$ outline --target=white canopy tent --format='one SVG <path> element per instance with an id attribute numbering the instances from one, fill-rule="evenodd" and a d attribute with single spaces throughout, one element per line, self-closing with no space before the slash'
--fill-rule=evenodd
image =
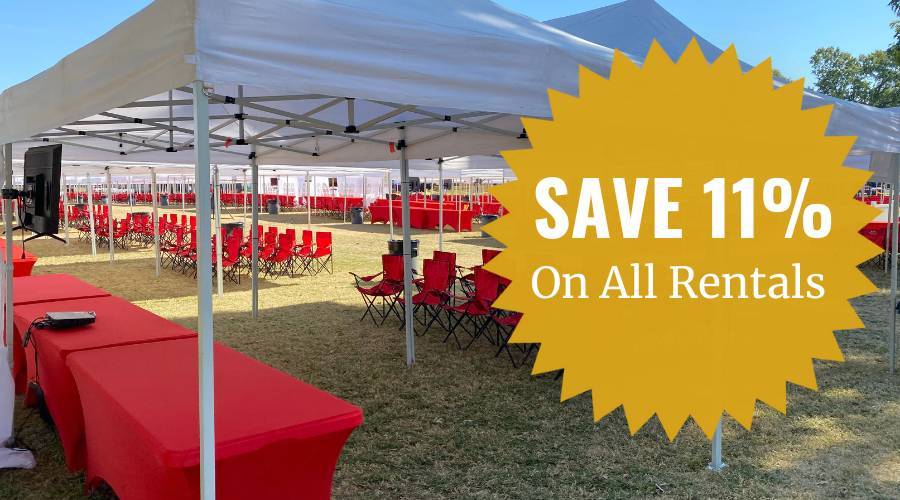
<path id="1" fill-rule="evenodd" d="M 644 59 L 654 38 L 673 59 L 679 57 L 692 38 L 696 38 L 703 52 L 710 61 L 716 59 L 723 51 L 695 32 L 667 11 L 654 0 L 628 0 L 597 9 L 548 21 L 547 24 L 588 41 L 626 52 L 638 60 Z M 882 109 L 835 98 L 807 89 L 803 101 L 803 108 L 811 108 L 831 104 L 835 106 L 827 131 L 827 135 L 846 135 L 858 137 L 853 150 L 853 154 L 865 154 L 875 151 L 900 153 L 900 113 L 897 108 Z M 748 69 L 752 66 L 742 62 L 744 69 Z M 777 86 L 784 82 L 775 81 Z"/>
<path id="2" fill-rule="evenodd" d="M 715 60 L 723 51 L 695 32 L 667 11 L 654 0 L 626 0 L 606 7 L 547 21 L 547 24 L 589 41 L 626 52 L 639 61 L 645 58 L 654 39 L 673 58 L 678 58 L 694 37 L 708 60 Z M 900 113 L 897 108 L 881 109 L 831 97 L 806 89 L 803 100 L 803 108 L 811 108 L 830 104 L 834 107 L 826 134 L 857 136 L 857 140 L 845 164 L 852 167 L 874 170 L 879 177 L 891 179 L 891 184 L 900 185 Z M 890 372 L 894 372 L 896 361 L 896 312 L 893 306 L 897 300 L 897 244 L 898 222 L 894 215 L 892 233 L 892 273 L 889 348 Z M 713 442 L 710 469 L 721 470 L 724 465 L 721 452 L 721 422 Z M 897 214 L 897 200 L 895 195 L 891 213 Z M 742 67 L 746 70 L 752 66 L 742 61 Z M 776 80 L 776 86 L 785 84 Z"/>
<path id="3" fill-rule="evenodd" d="M 275 0 L 263 3 L 246 0 L 158 0 L 99 39 L 73 53 L 52 68 L 0 95 L 0 143 L 5 143 L 6 187 L 11 186 L 12 158 L 20 158 L 24 149 L 41 141 L 62 143 L 68 160 L 112 161 L 126 156 L 137 161 L 184 163 L 194 159 L 198 193 L 210 190 L 210 164 L 250 164 L 256 180 L 259 164 L 303 164 L 395 159 L 401 165 L 404 222 L 409 219 L 408 186 L 409 159 L 496 152 L 529 144 L 516 115 L 550 116 L 546 88 L 575 93 L 579 64 L 608 75 L 613 51 L 572 37 L 484 0 L 461 0 L 450 3 L 421 0 L 394 0 L 389 7 L 365 0 Z M 200 350 L 201 491 L 203 499 L 215 498 L 211 274 L 210 226 L 198 224 L 198 327 Z M 407 364 L 414 363 L 412 307 L 407 306 Z M 211 214 L 208 196 L 197 197 L 197 219 L 209 220 Z M 404 224 L 404 262 L 410 268 L 409 224 Z M 11 314 L 11 273 L 7 265 L 6 304 Z M 406 272 L 405 297 L 411 297 L 411 275 Z"/>
<path id="4" fill-rule="evenodd" d="M 579 64 L 608 76 L 613 52 L 504 9 L 487 0 L 436 2 L 429 0 L 393 0 L 389 6 L 366 0 L 157 0 L 107 34 L 75 52 L 50 69 L 0 94 L 0 144 L 5 144 L 5 186 L 11 186 L 11 161 L 33 144 L 63 143 L 65 158 L 72 161 L 128 160 L 167 163 L 194 163 L 198 193 L 210 190 L 210 165 L 250 165 L 253 191 L 256 195 L 259 163 L 302 166 L 378 160 L 399 161 L 403 195 L 403 221 L 408 221 L 409 160 L 484 154 L 529 146 L 517 116 L 550 117 L 546 88 L 576 94 Z M 201 497 L 215 498 L 210 227 L 198 225 L 198 326 L 200 345 Z M 838 114 L 838 132 L 880 126 L 877 119 Z M 414 362 L 412 307 L 406 307 L 407 364 Z M 209 196 L 198 196 L 197 213 L 199 220 L 210 220 Z M 410 270 L 409 224 L 404 224 L 404 266 Z M 11 264 L 6 265 L 6 305 L 11 313 Z M 411 278 L 406 272 L 405 297 L 411 297 Z M 7 314 L 6 331 L 11 331 L 11 314 Z M 257 239 L 255 219 L 251 226 L 255 243 Z M 6 225 L 11 222 L 6 200 Z"/>

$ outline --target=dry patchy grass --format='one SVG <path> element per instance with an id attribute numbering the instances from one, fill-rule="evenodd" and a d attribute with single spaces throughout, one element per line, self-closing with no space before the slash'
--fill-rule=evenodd
<path id="1" fill-rule="evenodd" d="M 836 333 L 847 359 L 844 364 L 817 362 L 819 393 L 789 386 L 788 417 L 760 405 L 752 433 L 726 421 L 724 452 L 728 466 L 720 475 L 706 471 L 710 444 L 692 423 L 670 444 L 655 421 L 631 438 L 621 411 L 594 425 L 588 396 L 559 404 L 559 383 L 550 376 L 532 377 L 526 369 L 513 369 L 504 358 L 495 359 L 486 342 L 461 353 L 435 333 L 417 339 L 417 363 L 411 370 L 405 367 L 404 338 L 395 321 L 377 329 L 358 320 L 364 310 L 347 272 L 377 270 L 387 237 L 386 226 L 354 226 L 317 218 L 315 227 L 335 232 L 335 274 L 261 281 L 259 321 L 251 320 L 249 281 L 226 286 L 226 295 L 214 299 L 216 339 L 362 407 L 367 419 L 346 444 L 333 484 L 336 498 L 586 498 L 609 497 L 898 497 L 900 486 L 900 376 L 890 377 L 885 363 L 888 300 L 884 291 L 853 301 L 868 329 Z M 192 329 L 196 326 L 196 281 L 166 269 L 156 280 L 150 250 L 121 251 L 112 265 L 104 251 L 92 258 L 89 243 L 72 243 L 68 248 L 53 242 L 35 242 L 27 248 L 41 257 L 34 273 L 70 273 Z M 82 498 L 82 476 L 66 473 L 57 439 L 38 419 L 19 407 L 17 418 L 23 440 L 33 447 L 40 465 L 34 471 L 0 471 L 0 499 Z M 445 246 L 464 264 L 479 263 L 481 247 L 496 243 L 475 233 L 447 234 Z M 306 216 L 286 214 L 262 219 L 303 228 Z M 418 233 L 425 256 L 438 245 L 435 233 Z M 879 285 L 884 286 L 884 275 L 876 269 L 866 270 Z"/>

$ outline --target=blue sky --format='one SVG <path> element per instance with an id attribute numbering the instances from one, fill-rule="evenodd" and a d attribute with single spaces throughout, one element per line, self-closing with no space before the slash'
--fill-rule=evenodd
<path id="1" fill-rule="evenodd" d="M 742 59 L 749 63 L 756 63 L 771 56 L 776 67 L 792 78 L 809 76 L 809 57 L 818 47 L 834 45 L 855 54 L 886 48 L 893 39 L 889 24 L 893 16 L 883 0 L 656 0 L 665 8 L 694 30 L 721 48 L 734 42 Z M 4 62 L 0 76 L 0 90 L 30 77 L 55 63 L 62 57 L 94 39 L 149 3 L 149 0 L 43 0 L 38 14 L 29 0 L 0 0 L 4 15 L 0 21 L 0 61 Z M 618 0 L 499 0 L 500 4 L 540 20 L 564 16 L 610 4 Z"/>

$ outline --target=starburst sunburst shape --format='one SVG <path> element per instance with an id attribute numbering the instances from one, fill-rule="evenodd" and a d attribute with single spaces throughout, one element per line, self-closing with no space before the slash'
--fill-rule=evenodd
<path id="1" fill-rule="evenodd" d="M 750 429 L 757 400 L 786 413 L 786 382 L 816 390 L 813 359 L 843 361 L 833 331 L 863 327 L 848 299 L 875 290 L 856 265 L 880 252 L 857 232 L 876 211 L 852 199 L 869 174 L 841 166 L 855 139 L 825 135 L 831 107 L 802 110 L 803 81 L 774 88 L 769 60 L 744 73 L 733 46 L 710 64 L 694 40 L 676 63 L 654 42 L 642 67 L 617 51 L 608 80 L 582 68 L 578 97 L 549 91 L 553 120 L 522 119 L 533 148 L 503 153 L 518 179 L 493 190 L 510 212 L 487 229 L 509 248 L 488 265 L 488 269 L 513 280 L 496 306 L 525 313 L 511 342 L 540 344 L 534 374 L 564 369 L 561 400 L 590 391 L 595 421 L 621 406 L 633 434 L 655 415 L 672 440 L 691 417 L 709 437 L 724 413 Z M 678 178 L 682 185 L 668 189 L 668 228 L 681 230 L 681 237 L 663 238 L 653 230 L 661 218 L 654 189 L 660 178 Z M 724 179 L 724 238 L 713 237 L 711 196 L 703 187 L 715 177 Z M 829 233 L 811 236 L 802 228 L 804 206 L 827 207 L 832 219 Z M 752 237 L 742 237 L 741 198 L 731 188 L 742 179 L 752 179 L 751 208 L 755 223 Z M 566 215 L 568 227 L 537 200 L 540 181 L 555 176 L 566 186 L 548 194 Z M 580 238 L 574 237 L 580 198 L 591 209 L 583 213 L 608 222 L 608 237 L 591 224 Z M 642 206 L 638 233 L 624 236 L 621 213 L 634 217 Z M 544 238 L 537 229 L 542 222 L 557 229 L 567 228 L 562 238 Z M 597 179 L 601 198 L 581 197 L 587 179 Z M 785 233 L 794 208 L 801 209 L 792 238 Z M 645 199 L 636 196 L 640 178 L 649 180 Z M 688 283 L 697 297 L 691 298 L 684 287 L 688 267 L 694 273 Z M 767 179 L 784 179 L 790 186 L 766 187 Z M 570 275 L 571 298 L 564 298 L 565 274 Z M 554 272 L 559 276 L 560 292 L 553 296 Z M 615 181 L 624 186 L 624 201 L 617 196 Z M 799 193 L 804 178 L 808 180 L 803 201 Z M 773 203 L 763 206 L 766 195 Z"/>

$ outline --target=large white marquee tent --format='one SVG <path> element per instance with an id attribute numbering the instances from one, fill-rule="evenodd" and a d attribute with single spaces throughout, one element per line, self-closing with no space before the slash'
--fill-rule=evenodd
<path id="1" fill-rule="evenodd" d="M 0 95 L 0 143 L 4 143 L 6 185 L 10 186 L 12 160 L 35 141 L 64 143 L 66 159 L 109 161 L 127 156 L 137 161 L 183 163 L 194 159 L 198 193 L 210 190 L 210 163 L 246 163 L 299 164 L 395 159 L 400 162 L 404 201 L 404 220 L 408 220 L 408 159 L 486 153 L 528 145 L 516 115 L 548 116 L 547 87 L 574 93 L 579 64 L 608 75 L 613 51 L 553 29 L 484 0 L 462 0 L 450 3 L 421 0 L 396 0 L 389 6 L 365 0 L 275 0 L 263 3 L 246 0 L 158 0 L 99 39 L 73 53 L 48 70 Z M 201 481 L 203 498 L 215 498 L 210 226 L 198 225 L 198 326 L 200 342 Z M 211 217 L 208 197 L 198 197 L 197 214 L 200 221 Z M 407 317 L 407 363 L 414 361 L 412 321 Z M 404 264 L 410 265 L 409 229 L 404 225 Z M 11 271 L 7 269 L 7 304 L 10 309 Z M 406 297 L 411 297 L 411 276 L 407 272 Z"/>
<path id="2" fill-rule="evenodd" d="M 527 134 L 521 127 L 518 116 L 550 117 L 547 88 L 576 94 L 579 64 L 607 76 L 614 52 L 510 11 L 487 0 L 394 0 L 388 3 L 363 0 L 157 0 L 107 34 L 63 59 L 56 66 L 0 94 L 0 142 L 4 146 L 5 184 L 11 186 L 12 163 L 27 147 L 50 142 L 63 144 L 66 161 L 193 163 L 198 192 L 210 190 L 210 165 L 247 165 L 256 173 L 260 165 L 327 165 L 392 160 L 400 167 L 404 204 L 404 221 L 408 221 L 409 160 L 471 155 L 492 155 L 501 150 L 528 147 Z M 200 342 L 201 473 L 203 498 L 215 498 L 210 226 L 198 225 L 198 327 Z M 838 107 L 829 133 L 859 135 L 871 148 L 887 143 L 893 132 L 881 113 L 847 103 L 830 101 Z M 412 307 L 407 307 L 407 363 L 414 362 Z M 11 331 L 11 268 L 6 268 L 7 331 Z M 208 196 L 199 196 L 197 218 L 209 220 L 211 214 Z M 408 226 L 404 226 L 405 267 L 409 269 L 410 243 Z M 407 272 L 405 297 L 410 297 L 411 281 Z M 809 99 L 807 107 L 827 103 Z M 11 222 L 7 200 L 6 225 Z"/>

